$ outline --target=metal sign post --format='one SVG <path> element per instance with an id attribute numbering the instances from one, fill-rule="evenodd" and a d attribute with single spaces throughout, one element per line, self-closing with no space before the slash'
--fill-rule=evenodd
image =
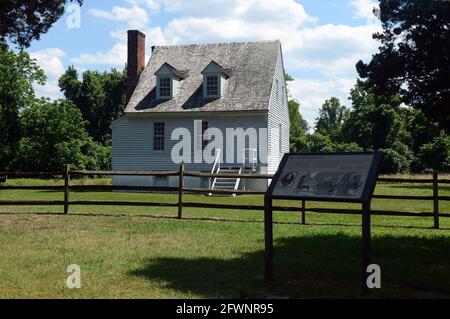
<path id="1" fill-rule="evenodd" d="M 371 222 L 370 205 L 370 201 L 362 202 L 362 240 L 361 263 L 361 273 L 362 271 L 361 278 L 362 282 L 361 283 L 362 293 L 364 294 L 368 293 L 367 280 L 368 277 L 367 268 L 370 264 L 371 250 L 370 252 L 371 233 L 370 235 L 371 229 Z"/>
<path id="2" fill-rule="evenodd" d="M 265 276 L 267 280 L 273 280 L 273 232 L 272 203 L 272 199 L 266 194 L 264 198 L 265 204 L 264 224 L 265 232 Z"/>
<path id="3" fill-rule="evenodd" d="M 382 152 L 373 152 L 369 153 L 295 153 L 285 154 L 275 175 L 264 197 L 265 207 L 264 217 L 265 241 L 265 280 L 272 280 L 274 276 L 273 254 L 273 209 L 272 205 L 273 199 L 297 199 L 302 201 L 302 216 L 304 216 L 304 201 L 324 201 L 358 203 L 362 203 L 362 249 L 361 253 L 362 289 L 363 294 L 368 292 L 367 281 L 367 268 L 370 264 L 370 226 L 371 222 L 370 205 L 378 176 L 379 166 L 382 156 Z"/>

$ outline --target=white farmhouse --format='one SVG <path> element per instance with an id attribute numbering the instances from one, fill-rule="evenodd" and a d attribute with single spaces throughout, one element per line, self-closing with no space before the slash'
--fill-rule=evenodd
<path id="1" fill-rule="evenodd" d="M 152 47 L 150 60 L 145 67 L 145 34 L 132 29 L 128 33 L 128 81 L 127 104 L 124 116 L 112 124 L 113 142 L 112 170 L 178 170 L 182 162 L 188 171 L 211 172 L 274 173 L 277 169 L 283 154 L 289 151 L 289 116 L 281 46 L 279 41 L 158 46 Z M 185 184 L 190 187 L 204 187 L 229 188 L 265 189 L 267 184 L 266 180 L 219 179 L 212 180 L 187 177 Z M 177 186 L 178 177 L 148 177 L 114 176 L 113 184 L 138 185 Z"/>

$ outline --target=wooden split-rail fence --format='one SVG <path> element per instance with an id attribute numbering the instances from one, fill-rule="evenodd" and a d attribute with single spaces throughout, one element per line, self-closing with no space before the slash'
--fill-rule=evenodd
<path id="1" fill-rule="evenodd" d="M 264 205 L 230 204 L 188 202 L 184 200 L 184 193 L 207 194 L 214 194 L 261 195 L 265 192 L 239 189 L 235 190 L 185 187 L 185 177 L 210 178 L 221 177 L 247 179 L 270 179 L 274 176 L 270 174 L 245 174 L 205 173 L 185 171 L 184 165 L 180 165 L 179 171 L 103 171 L 71 170 L 67 164 L 63 172 L 0 172 L 0 176 L 6 176 L 12 178 L 28 177 L 39 178 L 46 178 L 54 176 L 62 176 L 64 180 L 64 185 L 42 186 L 31 186 L 0 185 L 0 190 L 57 190 L 65 192 L 63 200 L 4 200 L 0 199 L 0 205 L 4 206 L 11 205 L 37 206 L 44 205 L 61 205 L 64 209 L 64 214 L 69 214 L 69 205 L 144 206 L 177 207 L 178 211 L 177 218 L 183 218 L 183 208 L 188 207 L 216 209 L 226 209 L 264 211 Z M 414 216 L 433 217 L 434 223 L 434 228 L 439 229 L 439 218 L 444 217 L 450 217 L 450 212 L 439 212 L 439 201 L 450 201 L 450 196 L 439 196 L 439 185 L 450 184 L 450 179 L 439 179 L 438 173 L 434 172 L 431 178 L 390 178 L 382 177 L 378 178 L 378 182 L 385 183 L 412 183 L 427 184 L 432 186 L 432 195 L 411 196 L 407 195 L 374 195 L 373 199 L 394 200 L 407 200 L 428 201 L 432 206 L 432 212 L 372 210 L 372 215 L 399 216 Z M 168 192 L 178 193 L 178 199 L 176 203 L 153 202 L 149 201 L 132 201 L 70 200 L 70 191 L 121 191 L 129 191 Z M 133 185 L 79 185 L 71 184 L 71 177 L 83 177 L 85 176 L 178 176 L 179 183 L 177 187 L 139 186 Z M 306 212 L 327 213 L 358 214 L 362 212 L 358 209 L 342 209 L 311 207 L 306 207 L 306 201 L 302 200 L 298 206 L 274 206 L 273 211 L 284 211 L 299 212 L 301 216 L 301 223 L 306 224 Z"/>

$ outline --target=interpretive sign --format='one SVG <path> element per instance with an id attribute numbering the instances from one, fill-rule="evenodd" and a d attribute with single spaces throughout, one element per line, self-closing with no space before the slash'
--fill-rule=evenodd
<path id="1" fill-rule="evenodd" d="M 343 201 L 358 201 L 362 202 L 371 198 L 375 185 L 378 165 L 381 154 L 377 152 L 373 153 L 341 153 L 319 154 L 286 154 L 281 163 L 278 171 L 268 191 L 268 195 L 273 198 L 321 200 Z"/>
<path id="2" fill-rule="evenodd" d="M 273 276 L 273 212 L 272 199 L 297 199 L 302 201 L 302 221 L 305 213 L 305 201 L 357 202 L 362 204 L 362 252 L 361 256 L 362 286 L 363 293 L 368 292 L 367 279 L 367 269 L 370 263 L 370 205 L 378 176 L 379 166 L 382 155 L 380 151 L 370 153 L 297 153 L 285 154 L 273 179 L 265 195 L 265 213 L 264 217 L 265 227 L 265 273 L 266 279 L 271 280 Z"/>

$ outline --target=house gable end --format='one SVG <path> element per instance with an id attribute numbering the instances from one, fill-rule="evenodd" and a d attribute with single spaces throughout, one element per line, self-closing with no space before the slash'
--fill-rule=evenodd
<path id="1" fill-rule="evenodd" d="M 278 50 L 276 65 L 274 68 L 272 82 L 271 92 L 268 104 L 269 111 L 268 116 L 268 173 L 274 173 L 277 169 L 278 165 L 284 153 L 289 152 L 289 136 L 290 124 L 285 77 L 285 72 L 283 62 L 281 45 Z"/>

